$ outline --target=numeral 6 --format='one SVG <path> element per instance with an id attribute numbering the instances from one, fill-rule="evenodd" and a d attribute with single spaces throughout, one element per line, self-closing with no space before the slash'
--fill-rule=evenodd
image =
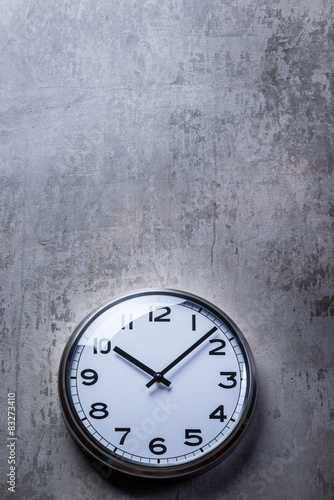
<path id="1" fill-rule="evenodd" d="M 157 455 L 161 455 L 165 453 L 166 453 L 167 449 L 165 445 L 157 441 L 165 442 L 165 439 L 159 437 L 151 440 L 149 444 L 149 448 L 151 452 Z"/>

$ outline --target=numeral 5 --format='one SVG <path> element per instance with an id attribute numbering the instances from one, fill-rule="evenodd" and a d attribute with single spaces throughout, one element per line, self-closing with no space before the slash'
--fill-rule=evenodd
<path id="1" fill-rule="evenodd" d="M 200 436 L 197 434 L 202 432 L 201 431 L 200 429 L 185 429 L 185 437 L 187 440 L 183 443 L 189 446 L 197 446 L 201 444 L 203 440 L 201 436 Z M 193 441 L 188 441 L 189 439 L 193 439 Z"/>

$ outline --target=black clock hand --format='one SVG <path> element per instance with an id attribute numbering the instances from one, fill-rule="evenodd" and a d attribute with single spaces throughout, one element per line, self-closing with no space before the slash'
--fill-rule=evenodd
<path id="1" fill-rule="evenodd" d="M 135 358 L 120 348 L 116 346 L 115 346 L 113 350 L 118 354 L 129 361 L 136 366 L 145 372 L 154 377 L 154 381 L 162 382 L 163 383 L 168 387 L 171 383 L 170 381 L 163 377 L 163 375 L 156 372 Z"/>
<path id="2" fill-rule="evenodd" d="M 196 342 L 191 346 L 164 369 L 153 376 L 153 379 L 146 384 L 147 387 L 151 387 L 156 381 L 160 381 L 159 377 L 163 376 L 166 373 L 183 359 L 195 349 L 209 337 L 217 330 L 217 327 L 213 327 L 212 329 L 203 336 Z"/>

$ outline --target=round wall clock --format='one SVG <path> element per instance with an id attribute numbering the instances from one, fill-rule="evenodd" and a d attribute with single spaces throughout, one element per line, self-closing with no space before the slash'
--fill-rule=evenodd
<path id="1" fill-rule="evenodd" d="M 182 478 L 200 473 L 217 464 L 231 449 L 243 432 L 253 411 L 256 397 L 255 365 L 248 344 L 239 329 L 227 315 L 205 300 L 189 293 L 168 289 L 145 289 L 119 296 L 105 303 L 87 316 L 74 331 L 64 350 L 59 369 L 59 393 L 65 421 L 75 441 L 90 457 L 113 469 L 136 476 L 150 478 Z"/>

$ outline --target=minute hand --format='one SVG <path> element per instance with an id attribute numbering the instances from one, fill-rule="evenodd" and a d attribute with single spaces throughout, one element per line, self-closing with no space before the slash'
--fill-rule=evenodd
<path id="1" fill-rule="evenodd" d="M 171 363 L 159 373 L 163 376 L 165 374 L 183 359 L 195 349 L 209 337 L 217 330 L 217 327 L 214 327 L 204 335 L 197 341 L 179 356 Z M 151 387 L 157 380 L 154 376 L 146 385 L 147 387 Z"/>

